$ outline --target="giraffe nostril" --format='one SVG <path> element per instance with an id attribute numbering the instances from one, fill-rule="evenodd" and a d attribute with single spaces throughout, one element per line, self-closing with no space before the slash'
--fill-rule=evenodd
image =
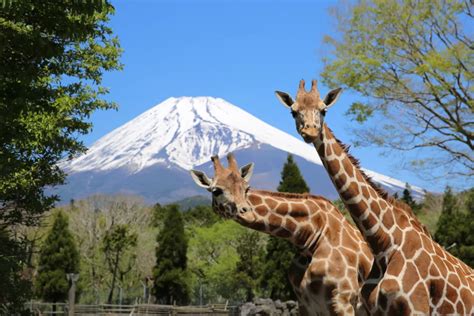
<path id="1" fill-rule="evenodd" d="M 249 211 L 250 210 L 246 207 L 243 207 L 241 210 L 242 213 L 245 213 Z"/>

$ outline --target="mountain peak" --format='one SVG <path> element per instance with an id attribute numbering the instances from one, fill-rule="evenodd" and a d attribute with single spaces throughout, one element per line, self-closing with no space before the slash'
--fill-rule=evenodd
<path id="1" fill-rule="evenodd" d="M 223 156 L 229 152 L 244 151 L 256 153 L 251 159 L 257 158 L 263 170 L 277 159 L 274 154 L 264 154 L 263 148 L 273 148 L 284 159 L 282 153 L 291 153 L 305 161 L 305 164 L 316 165 L 321 169 L 322 165 L 314 147 L 264 122 L 238 107 L 220 98 L 202 96 L 198 97 L 183 96 L 169 98 L 107 134 L 92 145 L 85 154 L 71 161 L 63 161 L 60 165 L 70 176 L 76 174 L 88 174 L 86 181 L 90 181 L 99 174 L 118 174 L 121 182 L 128 177 L 138 177 L 152 168 L 156 169 L 183 172 L 207 163 L 212 155 Z M 405 187 L 403 182 L 367 170 L 375 181 L 387 187 Z"/>

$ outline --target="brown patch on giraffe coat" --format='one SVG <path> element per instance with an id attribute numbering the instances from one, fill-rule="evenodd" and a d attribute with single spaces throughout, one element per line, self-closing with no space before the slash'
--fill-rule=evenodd
<path id="1" fill-rule="evenodd" d="M 422 251 L 419 255 L 414 261 L 416 266 L 419 267 L 419 271 L 421 278 L 425 279 L 428 275 L 429 270 L 425 267 L 428 267 L 431 260 L 431 259 L 427 252 L 426 251 Z"/>
<path id="2" fill-rule="evenodd" d="M 277 212 L 282 215 L 286 215 L 288 213 L 289 209 L 289 203 L 285 202 L 281 202 L 283 203 L 280 203 L 278 207 Z"/>
<path id="3" fill-rule="evenodd" d="M 429 313 L 428 293 L 427 292 L 425 287 L 423 283 L 419 283 L 410 297 L 411 302 L 412 302 L 414 307 L 417 312 L 428 313 Z"/>
<path id="4" fill-rule="evenodd" d="M 249 227 L 259 231 L 264 231 L 266 230 L 266 226 L 264 222 L 262 221 L 255 221 L 255 222 L 247 226 L 249 226 Z"/>
<path id="5" fill-rule="evenodd" d="M 465 302 L 472 302 L 472 292 L 465 288 L 463 288 L 462 290 L 461 288 L 460 294 L 459 294 L 462 301 Z M 466 306 L 466 310 L 470 310 L 473 308 L 473 304 L 472 303 L 468 306 Z"/>
<path id="6" fill-rule="evenodd" d="M 437 305 L 439 302 L 444 293 L 445 281 L 441 279 L 432 279 L 430 282 L 430 293 L 431 301 L 433 305 Z"/>
<path id="7" fill-rule="evenodd" d="M 289 231 L 286 229 L 282 229 L 278 230 L 275 234 L 277 236 L 283 238 L 289 238 L 291 237 L 293 233 Z"/>
<path id="8" fill-rule="evenodd" d="M 343 161 L 344 169 L 347 175 L 351 178 L 354 176 L 354 172 L 353 167 L 351 164 L 347 163 L 344 163 Z"/>
<path id="9" fill-rule="evenodd" d="M 437 313 L 443 315 L 449 315 L 454 314 L 455 311 L 454 308 L 453 304 L 449 302 L 444 302 L 441 307 L 437 309 Z"/>
<path id="10" fill-rule="evenodd" d="M 434 247 L 433 244 L 432 239 L 428 238 L 428 236 L 424 235 L 421 236 L 423 248 L 429 253 L 435 253 Z"/>
<path id="11" fill-rule="evenodd" d="M 419 235 L 416 231 L 412 230 L 405 232 L 405 237 L 404 235 L 405 241 L 403 251 L 406 259 L 412 259 L 417 251 L 421 248 L 422 244 L 421 245 L 421 240 Z"/>
<path id="12" fill-rule="evenodd" d="M 287 219 L 286 223 L 286 227 L 287 227 L 289 231 L 294 232 L 296 230 L 297 226 L 297 224 L 291 219 Z"/>
<path id="13" fill-rule="evenodd" d="M 339 161 L 337 160 L 331 160 L 327 162 L 327 167 L 330 171 L 331 173 L 336 174 L 338 173 L 341 167 Z"/>
<path id="14" fill-rule="evenodd" d="M 352 197 L 358 194 L 358 190 L 359 188 L 357 183 L 355 182 L 351 182 L 347 189 L 343 192 L 341 194 L 344 200 L 348 200 Z"/>
<path id="15" fill-rule="evenodd" d="M 464 306 L 462 302 L 463 301 L 459 301 L 456 306 L 456 313 L 460 315 L 464 315 L 465 313 Z"/>
<path id="16" fill-rule="evenodd" d="M 347 179 L 346 175 L 345 174 L 341 174 L 336 180 L 335 178 L 335 184 L 337 188 L 341 188 L 346 183 Z"/>
<path id="17" fill-rule="evenodd" d="M 443 261 L 439 256 L 434 256 L 433 259 L 434 263 L 438 268 L 441 275 L 441 276 L 445 276 L 447 273 L 447 269 Z"/>
<path id="18" fill-rule="evenodd" d="M 270 198 L 266 198 L 265 200 L 265 204 L 267 205 L 269 209 L 275 209 L 278 203 L 274 199 Z"/>
<path id="19" fill-rule="evenodd" d="M 407 215 L 403 214 L 399 214 L 397 221 L 398 225 L 402 230 L 408 227 L 409 221 Z"/>
<path id="20" fill-rule="evenodd" d="M 307 210 L 306 205 L 299 203 L 290 203 L 290 211 L 289 213 L 295 220 L 300 221 L 306 220 L 308 215 L 309 215 L 308 208 Z"/>
<path id="21" fill-rule="evenodd" d="M 403 290 L 406 294 L 407 293 L 411 290 L 416 283 L 419 278 L 419 275 L 415 266 L 412 262 L 407 262 L 405 271 L 402 281 Z"/>
<path id="22" fill-rule="evenodd" d="M 370 211 L 377 215 L 379 215 L 381 211 L 379 204 L 375 200 L 370 203 Z"/>
<path id="23" fill-rule="evenodd" d="M 392 212 L 388 211 L 386 211 L 382 218 L 382 222 L 385 228 L 389 230 L 393 225 L 394 224 L 394 220 Z"/>
<path id="24" fill-rule="evenodd" d="M 368 227 L 372 226 L 377 222 L 377 218 L 376 217 L 373 213 L 369 213 L 368 217 L 364 220 L 363 219 L 362 224 L 365 226 L 363 227 Z"/>
<path id="25" fill-rule="evenodd" d="M 261 197 L 257 195 L 253 194 L 250 194 L 249 196 L 249 200 L 250 204 L 256 206 L 262 204 L 263 201 Z"/>
<path id="26" fill-rule="evenodd" d="M 362 191 L 361 191 L 363 196 L 365 197 L 369 197 L 370 196 L 369 193 L 367 186 L 363 185 L 362 186 Z"/>
<path id="27" fill-rule="evenodd" d="M 268 220 L 269 226 L 270 224 L 270 229 L 273 230 L 280 227 L 282 222 L 282 218 L 273 214 L 270 214 Z"/>
<path id="28" fill-rule="evenodd" d="M 392 235 L 392 239 L 393 239 L 395 244 L 400 244 L 402 240 L 403 236 L 403 232 L 399 229 L 401 228 L 396 227 L 393 232 Z"/>
<path id="29" fill-rule="evenodd" d="M 330 156 L 332 153 L 331 146 L 326 146 L 326 156 Z"/>
<path id="30" fill-rule="evenodd" d="M 391 263 L 393 264 L 389 264 L 387 268 L 386 274 L 391 275 L 397 276 L 400 275 L 401 272 L 404 265 L 402 263 L 404 259 L 403 258 L 401 254 L 402 253 L 396 252 L 391 259 Z"/>
<path id="31" fill-rule="evenodd" d="M 459 277 L 453 274 L 450 274 L 448 278 L 448 282 L 456 288 L 460 287 L 461 283 Z"/>
<path id="32" fill-rule="evenodd" d="M 269 211 L 268 210 L 267 206 L 263 205 L 261 205 L 255 208 L 255 212 L 259 215 L 263 217 L 266 216 Z"/>

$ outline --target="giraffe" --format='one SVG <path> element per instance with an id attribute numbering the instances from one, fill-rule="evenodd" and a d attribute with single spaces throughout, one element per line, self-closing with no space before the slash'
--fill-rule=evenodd
<path id="1" fill-rule="evenodd" d="M 210 179 L 201 171 L 191 170 L 191 174 L 195 182 L 212 193 L 212 207 L 221 217 L 234 219 L 243 226 L 281 238 L 287 239 L 299 249 L 300 257 L 293 261 L 290 271 L 290 281 L 300 303 L 300 314 L 305 315 L 356 315 L 367 314 L 359 299 L 360 289 L 372 266 L 373 256 L 370 250 L 359 231 L 345 218 L 331 202 L 322 197 L 305 194 L 284 193 L 250 189 L 248 182 L 253 172 L 253 164 L 249 164 L 239 169 L 234 155 L 228 154 L 228 169 L 222 166 L 217 156 L 212 157 L 215 173 L 214 178 Z"/>
<path id="2" fill-rule="evenodd" d="M 387 193 L 377 187 L 359 166 L 358 161 L 349 154 L 348 148 L 338 140 L 324 122 L 326 112 L 337 100 L 341 93 L 341 88 L 334 89 L 322 100 L 319 93 L 316 80 L 312 80 L 312 86 L 309 92 L 305 90 L 305 82 L 301 79 L 295 102 L 287 92 L 275 91 L 278 99 L 290 110 L 296 124 L 296 129 L 306 143 L 312 143 L 338 192 L 350 213 L 354 221 L 369 245 L 374 255 L 374 264 L 368 279 L 362 289 L 362 298 L 372 314 L 388 315 L 433 314 L 474 314 L 474 270 L 450 254 L 432 239 L 426 229 L 416 218 L 409 207 L 389 197 Z"/>

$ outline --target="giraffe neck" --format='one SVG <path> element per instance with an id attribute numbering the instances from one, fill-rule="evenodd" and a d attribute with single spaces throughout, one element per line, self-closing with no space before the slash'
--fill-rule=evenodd
<path id="1" fill-rule="evenodd" d="M 322 212 L 333 212 L 339 216 L 342 216 L 331 203 L 324 199 L 310 196 L 306 194 L 279 193 L 257 190 L 250 190 L 247 196 L 248 201 L 256 218 L 255 222 L 244 225 L 255 230 L 260 231 L 281 238 L 287 239 L 299 249 L 304 254 L 310 256 L 316 248 L 320 240 L 322 235 L 326 233 L 326 218 Z M 321 209 L 324 204 L 325 210 Z"/>
<path id="2" fill-rule="evenodd" d="M 334 136 L 330 129 L 324 123 L 320 138 L 313 143 L 325 167 L 341 198 L 351 215 L 357 226 L 364 236 L 375 255 L 385 252 L 391 245 L 391 236 L 381 227 L 382 219 L 388 216 L 392 223 L 395 221 L 393 211 L 393 206 L 387 202 L 385 194 L 380 192 L 370 180 L 360 169 L 357 161 L 348 154 L 346 149 Z"/>

